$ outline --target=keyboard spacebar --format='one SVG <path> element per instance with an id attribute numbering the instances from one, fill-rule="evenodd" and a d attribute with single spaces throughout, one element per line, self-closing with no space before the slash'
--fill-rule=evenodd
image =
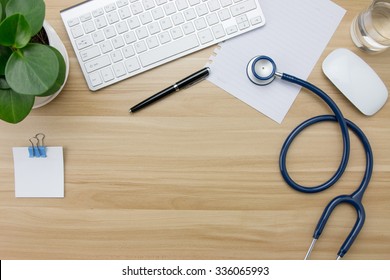
<path id="1" fill-rule="evenodd" d="M 143 53 L 139 55 L 139 58 L 143 67 L 146 67 L 152 64 L 156 63 L 160 61 L 194 48 L 200 45 L 196 35 L 194 34 L 189 36 L 179 39 L 167 44 L 163 45 L 148 52 Z"/>

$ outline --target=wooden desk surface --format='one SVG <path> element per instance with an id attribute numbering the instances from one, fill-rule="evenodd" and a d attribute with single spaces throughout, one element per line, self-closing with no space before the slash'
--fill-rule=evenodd
<path id="1" fill-rule="evenodd" d="M 302 259 L 310 244 L 314 228 L 326 204 L 335 196 L 354 191 L 360 182 L 365 165 L 363 149 L 353 135 L 351 156 L 348 168 L 340 182 L 328 191 L 313 195 L 301 194 L 289 188 L 279 174 L 278 159 L 281 146 L 289 132 L 298 124 L 309 117 L 329 112 L 325 105 L 306 92 L 301 92 L 281 126 L 207 81 L 168 98 L 132 116 L 128 114 L 129 107 L 204 65 L 213 48 L 204 50 L 142 74 L 93 94 L 87 88 L 60 18 L 59 11 L 81 0 L 58 1 L 47 0 L 47 18 L 56 29 L 67 47 L 71 64 L 70 75 L 64 91 L 48 105 L 34 111 L 21 123 L 16 126 L 0 122 L 0 259 Z M 375 56 L 364 54 L 355 48 L 349 36 L 350 23 L 355 15 L 371 1 L 335 0 L 348 11 L 309 78 L 333 98 L 347 117 L 359 125 L 370 139 L 376 157 L 372 181 L 363 200 L 367 216 L 364 227 L 345 259 L 390 259 L 390 103 L 373 117 L 364 117 L 346 100 L 324 76 L 321 69 L 322 60 L 334 49 L 340 47 L 349 48 L 366 60 L 390 88 L 390 51 Z M 39 132 L 45 132 L 48 146 L 64 146 L 65 174 L 65 199 L 16 199 L 14 193 L 14 177 L 12 147 L 27 145 L 29 137 Z M 289 155 L 289 168 L 293 177 L 303 184 L 313 185 L 329 178 L 337 167 L 341 152 L 340 134 L 336 124 L 323 124 L 308 130 L 294 145 Z M 350 206 L 340 206 L 334 213 L 312 255 L 313 259 L 333 259 L 355 221 L 355 212 Z"/>

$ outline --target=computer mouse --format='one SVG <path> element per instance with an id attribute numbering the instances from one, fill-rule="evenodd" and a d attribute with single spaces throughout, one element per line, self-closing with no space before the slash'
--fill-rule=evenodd
<path id="1" fill-rule="evenodd" d="M 368 116 L 372 116 L 382 108 L 386 102 L 388 97 L 388 91 L 384 83 L 372 68 L 362 59 L 348 49 L 336 49 L 326 57 L 322 65 L 323 72 L 329 79 L 350 101 L 354 105 L 364 114 Z"/>

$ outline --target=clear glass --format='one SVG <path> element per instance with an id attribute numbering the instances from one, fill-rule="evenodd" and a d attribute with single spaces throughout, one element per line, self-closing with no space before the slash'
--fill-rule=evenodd
<path id="1" fill-rule="evenodd" d="M 353 41 L 357 47 L 364 51 L 374 53 L 384 51 L 390 47 L 390 0 L 374 0 L 370 6 L 359 14 L 353 21 L 351 27 L 351 36 Z"/>

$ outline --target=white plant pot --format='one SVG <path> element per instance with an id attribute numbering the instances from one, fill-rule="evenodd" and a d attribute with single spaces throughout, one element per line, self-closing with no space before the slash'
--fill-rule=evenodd
<path id="1" fill-rule="evenodd" d="M 45 20 L 43 24 L 43 28 L 44 28 L 47 34 L 49 42 L 49 45 L 57 49 L 62 55 L 65 61 L 66 67 L 66 71 L 64 83 L 58 91 L 52 95 L 44 97 L 35 97 L 35 101 L 33 107 L 33 109 L 35 109 L 43 106 L 47 104 L 51 101 L 60 93 L 64 86 L 67 80 L 69 72 L 69 59 L 68 54 L 64 45 L 56 32 L 52 26 Z"/>

